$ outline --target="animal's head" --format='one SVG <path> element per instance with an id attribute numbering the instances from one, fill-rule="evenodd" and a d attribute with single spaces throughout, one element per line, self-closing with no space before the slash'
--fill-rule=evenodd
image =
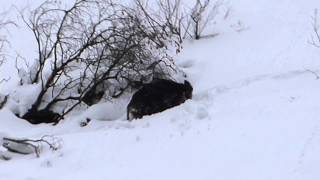
<path id="1" fill-rule="evenodd" d="M 185 79 L 184 84 L 185 95 L 187 99 L 191 99 L 192 97 L 193 88 L 191 84 L 186 80 Z"/>

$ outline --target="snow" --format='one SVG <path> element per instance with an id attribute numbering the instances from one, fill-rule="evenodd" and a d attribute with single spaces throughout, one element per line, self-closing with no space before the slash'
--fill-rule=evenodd
<path id="1" fill-rule="evenodd" d="M 244 180 L 252 179 L 267 180 L 318 180 L 320 176 L 318 168 L 320 164 L 320 105 L 319 100 L 320 82 L 315 74 L 320 74 L 320 50 L 307 43 L 312 33 L 311 18 L 314 8 L 320 8 L 320 1 L 284 0 L 280 1 L 272 0 L 244 0 L 240 1 L 230 0 L 228 4 L 232 10 L 228 18 L 216 24 L 214 31 L 219 33 L 217 37 L 195 41 L 186 42 L 183 51 L 177 58 L 177 64 L 187 73 L 194 88 L 194 97 L 182 105 L 160 113 L 132 122 L 125 121 L 126 106 L 129 96 L 115 102 L 98 104 L 79 114 L 74 114 L 56 126 L 42 124 L 34 126 L 18 118 L 7 108 L 0 110 L 0 136 L 38 138 L 44 135 L 54 135 L 62 140 L 62 147 L 57 151 L 44 150 L 39 159 L 32 155 L 16 155 L 9 161 L 0 161 L 0 180 L 51 180 L 88 179 L 103 180 L 107 179 L 118 180 L 182 179 L 187 180 L 203 179 Z M 33 56 L 29 39 L 21 43 L 21 36 L 28 34 L 23 28 L 18 28 L 22 33 L 16 36 L 11 33 L 12 45 L 31 60 Z M 12 76 L 10 82 L 1 84 L 0 93 L 5 94 L 17 84 L 10 61 L 0 70 L 0 77 Z M 23 96 L 33 89 L 17 89 L 17 96 Z M 86 127 L 79 126 L 88 117 L 92 119 Z M 11 2 L 21 6 L 28 1 L 17 0 Z M 26 102 L 33 97 L 24 97 Z M 8 108 L 15 109 L 14 103 Z"/>

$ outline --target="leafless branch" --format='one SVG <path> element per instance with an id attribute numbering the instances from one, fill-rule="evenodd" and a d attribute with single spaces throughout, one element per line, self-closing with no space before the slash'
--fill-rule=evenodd
<path id="1" fill-rule="evenodd" d="M 314 15 L 312 16 L 312 20 L 313 34 L 311 36 L 310 40 L 308 42 L 312 45 L 318 48 L 320 48 L 320 23 L 318 17 L 319 19 L 318 9 L 315 9 L 314 11 Z"/>
<path id="2" fill-rule="evenodd" d="M 219 9 L 222 4 L 220 1 L 215 1 L 213 2 L 209 0 L 196 0 L 195 4 L 191 10 L 190 16 L 191 20 L 190 25 L 191 23 L 191 31 L 193 32 L 188 34 L 193 34 L 194 39 L 199 40 L 202 36 L 203 32 L 207 27 L 209 23 L 213 21 L 219 12 Z"/>
<path id="3" fill-rule="evenodd" d="M 8 12 L 5 11 L 5 12 L 0 13 L 0 66 L 2 66 L 6 59 L 6 55 L 7 56 L 5 52 L 6 51 L 6 47 L 9 43 L 7 39 L 7 38 L 6 34 L 8 30 L 8 26 L 15 25 L 16 25 L 14 21 L 10 20 L 7 16 Z M 8 81 L 9 79 L 9 78 L 7 79 L 0 79 L 0 84 L 5 81 Z"/>
<path id="4" fill-rule="evenodd" d="M 5 105 L 7 102 L 9 96 L 8 95 L 4 96 L 3 97 L 0 93 L 0 109 L 2 109 Z"/>

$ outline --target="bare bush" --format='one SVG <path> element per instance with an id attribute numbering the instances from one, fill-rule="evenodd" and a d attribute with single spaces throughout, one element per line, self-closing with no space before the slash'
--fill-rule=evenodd
<path id="1" fill-rule="evenodd" d="M 215 1 L 215 2 L 208 0 L 196 0 L 196 2 L 191 11 L 190 16 L 190 20 L 191 26 L 189 32 L 190 32 L 192 37 L 197 40 L 201 38 L 204 31 L 208 26 L 208 23 L 213 21 L 215 17 L 218 13 L 221 3 L 220 1 Z"/>
<path id="2" fill-rule="evenodd" d="M 7 13 L 5 12 L 1 13 L 0 14 L 0 67 L 2 66 L 6 59 L 5 47 L 8 45 L 7 37 L 5 32 L 6 32 L 8 26 L 11 25 L 15 25 L 15 23 L 7 18 Z M 0 109 L 2 109 L 7 102 L 8 98 L 8 95 L 5 96 L 5 95 L 0 94 Z M 2 82 L 6 82 L 11 78 L 0 78 L 0 84 L 4 83 Z"/>
<path id="3" fill-rule="evenodd" d="M 6 37 L 2 35 L 0 35 L 0 66 L 3 65 L 5 59 L 5 55 L 3 51 L 4 51 L 4 47 L 7 42 Z M 0 32 L 3 31 L 4 27 L 5 29 L 6 24 L 7 23 L 2 21 L 4 20 L 0 19 Z"/>
<path id="4" fill-rule="evenodd" d="M 159 19 L 163 21 L 167 24 L 167 28 L 170 29 L 171 33 L 178 35 L 181 43 L 185 39 L 189 38 L 198 40 L 203 37 L 203 33 L 216 18 L 223 3 L 220 1 L 200 0 L 196 0 L 194 4 L 190 8 L 180 0 L 158 0 L 158 9 L 156 9 L 157 15 Z M 208 34 L 204 36 L 214 36 L 216 34 Z M 138 0 L 139 3 L 142 0 Z"/>
<path id="5" fill-rule="evenodd" d="M 8 44 L 6 33 L 7 27 L 10 25 L 15 25 L 15 23 L 7 18 L 7 12 L 2 12 L 4 13 L 0 13 L 0 66 L 2 66 L 6 59 L 6 55 L 5 50 L 6 52 L 5 48 Z M 0 79 L 0 85 L 3 81 L 7 81 L 9 79 Z"/>
<path id="6" fill-rule="evenodd" d="M 157 5 L 158 9 L 153 10 L 158 13 L 156 14 L 157 20 L 158 22 L 162 22 L 169 31 L 171 33 L 177 36 L 179 41 L 177 42 L 177 46 L 180 46 L 183 41 L 186 31 L 184 24 L 185 18 L 185 13 L 182 5 L 181 0 L 157 0 Z M 142 4 L 140 0 L 137 0 L 138 4 Z M 177 48 L 178 50 L 181 48 Z"/>
<path id="7" fill-rule="evenodd" d="M 57 122 L 83 102 L 90 105 L 99 100 L 107 92 L 110 97 L 120 96 L 125 90 L 133 86 L 138 82 L 150 81 L 154 77 L 170 78 L 170 74 L 177 70 L 169 53 L 169 46 L 174 45 L 179 50 L 180 38 L 169 29 L 165 21 L 160 21 L 159 18 L 149 13 L 146 6 L 140 1 L 136 1 L 136 6 L 131 8 L 116 3 L 111 0 L 78 0 L 69 8 L 64 8 L 56 1 L 48 0 L 31 12 L 29 16 L 22 14 L 23 19 L 32 32 L 37 43 L 38 58 L 34 64 L 27 70 L 28 80 L 22 83 L 40 84 L 41 88 L 29 110 L 22 116 L 30 122 L 38 124 L 30 117 L 39 117 L 38 112 L 52 112 L 52 109 L 58 109 L 61 118 L 51 120 Z"/>

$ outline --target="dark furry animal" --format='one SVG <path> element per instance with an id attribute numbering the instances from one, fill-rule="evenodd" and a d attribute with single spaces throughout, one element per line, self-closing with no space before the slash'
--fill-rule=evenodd
<path id="1" fill-rule="evenodd" d="M 64 118 L 59 114 L 49 110 L 41 110 L 37 111 L 33 111 L 35 112 L 28 111 L 22 118 L 33 124 L 48 123 L 55 123 L 55 124 L 59 122 L 59 121 Z"/>
<path id="2" fill-rule="evenodd" d="M 173 81 L 161 79 L 157 79 L 150 83 L 145 85 L 139 90 L 134 94 L 130 102 L 127 107 L 127 119 L 130 120 L 138 118 L 142 118 L 145 115 L 149 115 L 163 111 L 170 108 L 178 105 L 184 102 L 188 99 L 192 99 L 192 93 L 193 89 L 191 85 L 188 81 L 184 81 L 184 84 L 178 83 Z"/>

